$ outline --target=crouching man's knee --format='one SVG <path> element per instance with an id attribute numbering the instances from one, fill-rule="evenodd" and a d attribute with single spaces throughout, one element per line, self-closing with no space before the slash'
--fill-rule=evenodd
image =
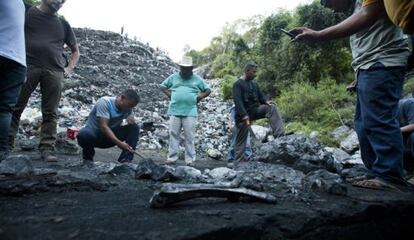
<path id="1" fill-rule="evenodd" d="M 139 137 L 140 130 L 140 126 L 136 123 L 131 124 L 127 125 L 128 131 L 130 135 L 133 135 Z"/>
<path id="2" fill-rule="evenodd" d="M 84 128 L 85 129 L 81 129 L 81 130 L 77 136 L 76 139 L 77 137 L 78 144 L 82 147 L 84 147 L 90 145 L 90 143 L 94 141 L 94 134 L 90 131 Z"/>

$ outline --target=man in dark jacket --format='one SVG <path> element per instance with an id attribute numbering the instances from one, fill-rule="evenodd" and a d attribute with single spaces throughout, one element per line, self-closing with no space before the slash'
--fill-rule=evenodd
<path id="1" fill-rule="evenodd" d="M 268 118 L 272 133 L 275 138 L 284 135 L 284 129 L 283 122 L 275 105 L 267 102 L 259 89 L 257 82 L 254 81 L 257 71 L 257 66 L 253 61 L 246 64 L 244 71 L 245 71 L 244 76 L 234 83 L 232 93 L 235 105 L 237 131 L 236 142 L 234 149 L 236 161 L 243 161 L 247 160 L 244 153 L 248 134 L 251 129 L 250 125 L 252 121 L 263 118 Z"/>

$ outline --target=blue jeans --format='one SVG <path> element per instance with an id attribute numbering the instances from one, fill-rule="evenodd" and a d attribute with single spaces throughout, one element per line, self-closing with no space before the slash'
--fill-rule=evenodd
<path id="1" fill-rule="evenodd" d="M 411 171 L 414 170 L 414 133 L 410 133 L 409 135 L 404 138 L 404 168 Z"/>
<path id="2" fill-rule="evenodd" d="M 9 139 L 8 134 L 11 122 L 12 112 L 15 105 L 18 97 L 20 93 L 21 87 L 25 79 L 26 75 L 26 67 L 14 61 L 0 56 L 0 151 L 8 151 Z"/>
<path id="3" fill-rule="evenodd" d="M 95 153 L 94 147 L 103 148 L 110 148 L 116 145 L 99 130 L 95 130 L 88 128 L 83 128 L 77 136 L 78 144 L 82 147 L 83 151 L 83 159 L 88 160 L 93 160 Z M 119 140 L 124 141 L 135 150 L 139 137 L 139 128 L 138 124 L 129 124 L 131 125 L 121 126 L 112 129 L 115 135 Z M 123 162 L 128 162 L 132 161 L 133 157 L 133 153 L 123 150 L 119 156 L 118 161 Z"/>
<path id="4" fill-rule="evenodd" d="M 369 171 L 369 175 L 397 183 L 401 183 L 403 178 L 403 143 L 399 125 L 398 102 L 401 97 L 405 71 L 403 67 L 385 67 L 381 63 L 377 63 L 367 70 L 360 70 L 357 79 L 357 101 L 355 117 L 355 128 L 358 136 L 363 163 Z"/>
<path id="5" fill-rule="evenodd" d="M 235 125 L 231 130 L 231 139 L 230 144 L 228 150 L 227 158 L 228 162 L 233 162 L 234 160 L 234 146 L 236 142 L 237 127 Z M 250 143 L 251 139 L 250 138 L 250 134 L 248 134 L 247 145 L 245 148 L 244 154 L 246 157 L 250 157 L 253 153 L 251 146 L 250 148 Z"/>

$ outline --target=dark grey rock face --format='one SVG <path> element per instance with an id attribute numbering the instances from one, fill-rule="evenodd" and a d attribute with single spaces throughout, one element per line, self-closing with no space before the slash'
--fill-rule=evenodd
<path id="1" fill-rule="evenodd" d="M 11 176 L 19 177 L 24 176 L 30 175 L 33 171 L 33 166 L 32 161 L 30 157 L 25 155 L 12 155 L 0 162 L 0 175 Z"/>
<path id="2" fill-rule="evenodd" d="M 174 169 L 170 167 L 162 165 L 155 164 L 151 159 L 146 159 L 148 160 L 141 161 L 141 162 L 137 168 L 135 174 L 135 178 L 138 179 L 152 179 L 158 181 L 167 181 L 174 180 L 175 178 L 174 173 Z"/>
<path id="3" fill-rule="evenodd" d="M 302 179 L 302 183 L 304 188 L 309 191 L 319 191 L 328 193 L 333 194 L 347 196 L 347 188 L 342 178 L 337 174 L 332 173 L 322 169 L 321 170 L 317 170 L 309 173 Z"/>
<path id="4" fill-rule="evenodd" d="M 259 147 L 254 156 L 254 160 L 265 162 L 280 164 L 283 164 L 302 171 L 306 173 L 322 168 L 329 169 L 327 170 L 335 172 L 337 171 L 334 160 L 331 154 L 324 149 L 318 142 L 314 140 L 301 135 L 290 135 L 284 137 L 278 138 L 273 141 L 266 143 Z"/>

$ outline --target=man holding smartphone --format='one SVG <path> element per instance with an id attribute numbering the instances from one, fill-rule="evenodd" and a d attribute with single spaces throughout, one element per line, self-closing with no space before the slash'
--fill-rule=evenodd
<path id="1" fill-rule="evenodd" d="M 400 29 L 394 25 L 388 18 L 381 0 L 372 0 L 368 1 L 358 0 L 321 0 L 323 5 L 337 11 L 348 11 L 354 4 L 354 13 L 349 17 L 336 25 L 317 31 L 304 27 L 295 28 L 289 32 L 296 35 L 294 41 L 301 42 L 318 42 L 350 36 L 353 59 L 352 66 L 357 77 L 357 103 L 355 117 L 355 127 L 359 140 L 362 160 L 368 171 L 365 179 L 353 182 L 353 185 L 366 188 L 412 190 L 413 188 L 403 177 L 403 143 L 398 120 L 398 102 L 401 97 L 407 59 L 410 53 L 407 40 Z"/>

